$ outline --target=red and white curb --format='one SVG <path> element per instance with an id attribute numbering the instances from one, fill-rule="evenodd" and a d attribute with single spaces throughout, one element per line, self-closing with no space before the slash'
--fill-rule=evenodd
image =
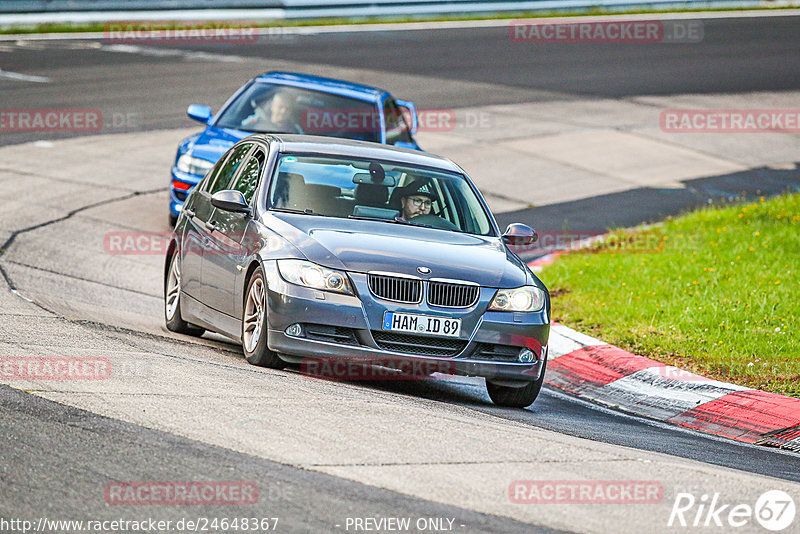
<path id="1" fill-rule="evenodd" d="M 792 398 L 710 379 L 623 350 L 554 322 L 550 331 L 546 383 L 568 393 L 628 412 L 749 443 L 754 443 L 779 430 L 800 429 L 800 399 Z M 800 447 L 800 433 L 789 432 L 793 439 L 785 440 L 788 448 Z"/>
<path id="2" fill-rule="evenodd" d="M 536 259 L 528 263 L 528 265 L 534 273 L 538 273 L 542 271 L 544 267 L 550 265 L 561 255 L 567 252 L 566 250 L 559 250 L 547 254 Z"/>

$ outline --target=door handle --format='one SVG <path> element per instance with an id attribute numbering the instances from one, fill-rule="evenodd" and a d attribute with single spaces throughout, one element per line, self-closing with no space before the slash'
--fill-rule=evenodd
<path id="1" fill-rule="evenodd" d="M 208 220 L 205 224 L 206 229 L 210 232 L 214 232 L 217 228 L 217 223 L 214 221 Z"/>
<path id="2" fill-rule="evenodd" d="M 195 215 L 195 214 L 194 210 L 189 209 L 185 209 L 184 212 L 185 213 L 190 217 L 194 217 Z"/>

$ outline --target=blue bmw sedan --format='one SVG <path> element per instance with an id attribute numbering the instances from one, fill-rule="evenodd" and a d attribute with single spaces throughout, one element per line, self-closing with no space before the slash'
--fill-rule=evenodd
<path id="1" fill-rule="evenodd" d="M 489 397 L 498 405 L 524 407 L 534 402 L 544 381 L 550 320 L 550 297 L 544 285 L 509 247 L 534 243 L 536 232 L 522 224 L 511 224 L 502 234 L 481 195 L 463 170 L 447 159 L 422 152 L 351 140 L 288 134 L 258 134 L 238 142 L 218 161 L 188 197 L 169 244 L 164 273 L 164 311 L 167 328 L 175 332 L 198 335 L 209 329 L 241 342 L 246 360 L 255 365 L 278 368 L 292 362 L 319 370 L 319 362 L 352 362 L 396 371 L 396 376 L 441 374 L 485 377 Z"/>
<path id="2" fill-rule="evenodd" d="M 410 148 L 420 150 L 413 137 L 417 127 L 417 115 L 414 103 L 393 98 L 387 91 L 354 83 L 303 74 L 280 72 L 269 72 L 250 80 L 235 93 L 214 116 L 208 106 L 192 104 L 187 111 L 189 117 L 207 126 L 203 132 L 188 137 L 180 143 L 171 171 L 171 186 L 169 190 L 169 208 L 170 224 L 174 225 L 188 194 L 227 149 L 240 140 L 254 133 L 295 133 L 349 138 Z"/>

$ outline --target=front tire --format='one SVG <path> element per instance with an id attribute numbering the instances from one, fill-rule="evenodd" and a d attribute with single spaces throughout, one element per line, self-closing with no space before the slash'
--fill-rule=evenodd
<path id="1" fill-rule="evenodd" d="M 275 369 L 282 369 L 285 365 L 278 355 L 270 350 L 267 345 L 267 307 L 266 284 L 262 269 L 259 265 L 253 273 L 247 285 L 242 316 L 242 344 L 246 360 L 253 365 Z"/>
<path id="2" fill-rule="evenodd" d="M 177 253 L 171 257 L 169 270 L 164 285 L 164 302 L 165 322 L 168 330 L 178 333 L 195 336 L 200 336 L 206 331 L 202 328 L 191 324 L 182 319 L 180 307 L 181 281 L 181 275 L 179 258 Z"/>
<path id="3" fill-rule="evenodd" d="M 498 406 L 518 408 L 525 408 L 533 404 L 540 392 L 544 381 L 547 361 L 545 356 L 544 364 L 539 379 L 532 381 L 521 387 L 503 386 L 491 383 L 487 380 L 486 385 L 487 391 L 492 401 Z"/>

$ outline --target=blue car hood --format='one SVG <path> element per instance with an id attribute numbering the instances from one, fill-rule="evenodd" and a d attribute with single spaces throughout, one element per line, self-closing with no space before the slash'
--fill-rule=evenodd
<path id="1" fill-rule="evenodd" d="M 240 140 L 250 135 L 252 133 L 233 129 L 220 128 L 209 126 L 194 142 L 191 148 L 193 156 L 207 160 L 216 163 L 221 156 L 232 146 Z"/>
<path id="2" fill-rule="evenodd" d="M 508 252 L 500 239 L 406 225 L 369 221 L 361 221 L 279 213 L 273 216 L 279 224 L 271 226 L 293 243 L 309 260 L 328 267 L 356 272 L 383 271 L 419 276 L 418 267 L 422 266 L 431 269 L 430 277 L 471 281 L 486 287 L 518 287 L 529 283 L 526 268 L 519 258 Z"/>

